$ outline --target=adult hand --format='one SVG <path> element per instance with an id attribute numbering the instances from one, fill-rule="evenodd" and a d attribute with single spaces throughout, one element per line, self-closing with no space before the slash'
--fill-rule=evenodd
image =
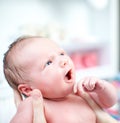
<path id="1" fill-rule="evenodd" d="M 10 123 L 27 123 L 25 122 L 30 123 L 46 123 L 46 120 L 44 114 L 44 110 L 43 99 L 41 94 L 39 90 L 35 89 L 31 92 L 30 96 L 23 100 L 22 97 L 18 91 L 14 90 L 15 103 L 17 108 L 17 111 L 15 115 L 11 121 Z"/>
<path id="2" fill-rule="evenodd" d="M 33 119 L 33 123 L 47 123 L 44 115 L 44 111 L 43 98 L 41 92 L 38 90 L 37 89 L 33 90 L 33 92 L 31 94 L 31 95 L 33 98 L 33 110 L 34 114 Z"/>

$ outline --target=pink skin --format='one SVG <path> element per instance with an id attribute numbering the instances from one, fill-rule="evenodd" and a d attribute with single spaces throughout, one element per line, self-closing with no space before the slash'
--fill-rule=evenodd
<path id="1" fill-rule="evenodd" d="M 44 98 L 51 98 L 53 99 L 60 98 L 64 97 L 73 92 L 73 86 L 75 82 L 75 72 L 73 63 L 69 56 L 66 54 L 64 50 L 60 48 L 54 43 L 53 43 L 47 39 L 33 38 L 35 39 L 29 40 L 29 44 L 26 45 L 28 46 L 24 46 L 22 50 L 19 54 L 21 56 L 19 60 L 20 65 L 21 63 L 26 61 L 27 71 L 29 71 L 29 75 L 32 81 L 28 83 L 25 82 L 20 84 L 18 87 L 19 90 L 26 95 L 29 96 L 31 91 L 34 89 L 39 89 L 41 92 Z M 27 65 L 28 63 L 29 65 L 28 67 Z"/>
<path id="2" fill-rule="evenodd" d="M 101 80 L 95 77 L 86 77 L 84 78 L 77 83 L 76 82 L 73 89 L 74 93 L 79 93 L 77 94 L 81 96 L 83 92 L 84 95 L 84 92 L 87 92 L 95 101 L 96 102 L 102 107 L 104 108 L 108 108 L 115 104 L 117 102 L 116 89 L 112 86 L 114 85 L 110 84 L 104 80 Z M 114 96 L 114 100 L 113 98 Z M 106 96 L 107 95 L 109 96 Z"/>
<path id="3" fill-rule="evenodd" d="M 94 77 L 88 77 L 75 84 L 75 72 L 73 63 L 69 56 L 65 53 L 65 51 L 55 44 L 48 39 L 42 38 L 34 38 L 30 39 L 26 39 L 29 43 L 23 47 L 19 53 L 20 57 L 16 58 L 17 60 L 17 64 L 21 66 L 21 63 L 25 68 L 24 68 L 26 73 L 28 73 L 27 77 L 31 80 L 30 81 L 19 84 L 18 88 L 20 92 L 26 94 L 24 95 L 30 96 L 30 92 L 34 89 L 39 89 L 41 92 L 44 98 L 48 98 L 50 99 L 57 100 L 65 97 L 74 91 L 75 94 L 77 91 L 79 96 L 83 89 L 84 90 L 88 92 L 95 101 L 96 102 L 102 107 L 109 107 L 115 104 L 116 100 L 117 100 L 115 88 L 110 84 L 109 83 L 102 80 L 100 80 Z M 107 99 L 106 97 L 107 94 Z"/>
<path id="4" fill-rule="evenodd" d="M 55 44 L 47 39 L 43 38 L 34 38 L 30 39 L 26 39 L 29 43 L 23 47 L 19 53 L 18 61 L 17 64 L 19 65 L 23 64 L 26 68 L 25 69 L 28 74 L 28 76 L 30 79 L 30 81 L 19 84 L 18 88 L 20 92 L 26 94 L 24 95 L 30 96 L 30 92 L 34 89 L 39 89 L 41 92 L 44 98 L 47 98 L 55 100 L 55 99 L 59 99 L 66 97 L 66 96 L 74 91 L 74 93 L 78 92 L 79 96 L 82 91 L 83 90 L 87 91 L 91 96 L 100 106 L 105 107 L 109 107 L 115 103 L 117 99 L 116 97 L 115 88 L 107 82 L 105 82 L 94 77 L 87 77 L 75 84 L 75 71 L 73 63 L 69 56 L 65 53 L 65 51 Z M 106 97 L 106 95 L 110 95 Z M 113 99 L 114 96 L 114 101 Z"/>
<path id="5" fill-rule="evenodd" d="M 43 114 L 43 119 L 46 123 L 45 119 L 46 117 L 47 122 L 50 123 L 56 123 L 56 121 L 60 123 L 61 117 L 58 115 L 61 114 L 63 123 L 69 122 L 73 123 L 86 122 L 96 123 L 96 118 L 94 113 L 84 100 L 85 99 L 81 98 L 84 91 L 86 91 L 89 97 L 94 99 L 92 100 L 98 103 L 100 107 L 109 107 L 116 103 L 117 97 L 116 98 L 115 88 L 109 83 L 98 79 L 94 77 L 88 77 L 81 80 L 77 83 L 75 83 L 75 72 L 73 63 L 69 56 L 60 48 L 54 43 L 53 43 L 47 39 L 43 38 L 32 38 L 30 39 L 26 39 L 25 43 L 21 49 L 17 52 L 17 56 L 15 58 L 17 66 L 20 67 L 23 73 L 23 77 L 28 77 L 26 78 L 30 81 L 24 81 L 19 84 L 18 89 L 21 93 L 22 93 L 29 97 L 27 98 L 23 101 L 25 105 L 23 106 L 27 105 L 26 110 L 25 109 L 22 115 L 26 117 L 24 114 L 29 114 L 26 116 L 28 116 L 28 120 L 32 121 L 33 109 L 34 107 L 34 114 L 37 110 L 34 105 L 31 105 L 31 100 L 30 101 L 29 105 L 25 102 L 29 99 L 32 99 L 33 101 L 36 97 L 35 96 L 37 93 L 41 100 L 39 100 L 43 108 L 42 112 L 38 112 Z M 15 117 L 16 121 L 18 121 L 18 116 L 21 120 L 22 119 L 24 118 L 19 117 L 19 112 L 17 113 Z M 39 95 L 38 91 L 34 91 L 37 89 L 41 91 L 40 95 Z M 66 109 L 64 108 L 69 109 L 67 113 L 63 110 Z M 39 104 L 35 100 L 34 104 Z M 88 119 L 85 119 L 87 115 Z M 22 108 L 20 109 L 24 109 L 26 108 Z M 45 111 L 44 113 L 44 109 L 45 107 Z M 44 118 L 44 114 L 45 112 L 45 116 Z M 30 105 L 31 109 L 29 107 Z M 30 116 L 31 119 L 29 119 Z M 72 93 L 74 92 L 75 94 Z M 43 96 L 43 101 L 42 99 Z M 72 117 L 72 122 L 71 120 Z"/>
<path id="6" fill-rule="evenodd" d="M 27 98 L 23 100 L 22 99 L 19 94 L 19 92 L 18 92 L 15 90 L 14 89 L 15 103 L 17 107 L 17 111 L 15 115 L 10 122 L 11 123 L 47 123 L 45 118 L 44 111 L 43 100 L 42 95 L 40 91 L 36 89 L 34 89 L 34 90 L 30 92 L 30 96 Z"/>

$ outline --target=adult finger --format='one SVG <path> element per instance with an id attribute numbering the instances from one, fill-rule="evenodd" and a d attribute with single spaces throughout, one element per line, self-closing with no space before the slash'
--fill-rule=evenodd
<path id="1" fill-rule="evenodd" d="M 118 121 L 113 118 L 107 113 L 104 111 L 103 111 L 101 107 L 95 103 L 93 99 L 91 99 L 90 95 L 84 92 L 84 94 L 83 92 L 81 96 L 86 100 L 89 105 L 94 111 L 96 115 L 97 119 L 97 123 L 118 123 Z"/>
<path id="2" fill-rule="evenodd" d="M 18 107 L 18 106 L 23 99 L 22 100 L 22 96 L 18 90 L 13 90 L 14 96 L 14 100 L 16 107 L 17 109 Z"/>
<path id="3" fill-rule="evenodd" d="M 45 118 L 44 111 L 44 107 L 42 95 L 39 95 L 38 96 L 38 93 L 34 93 L 32 96 L 33 100 L 33 113 L 34 111 L 33 116 L 33 123 L 47 123 Z M 37 95 L 34 95 L 36 94 L 37 94 Z"/>

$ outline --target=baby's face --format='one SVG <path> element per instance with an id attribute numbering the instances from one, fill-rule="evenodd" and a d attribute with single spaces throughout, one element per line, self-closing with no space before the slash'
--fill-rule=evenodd
<path id="1" fill-rule="evenodd" d="M 73 63 L 69 56 L 65 53 L 63 49 L 59 48 L 56 44 L 52 42 L 47 39 L 36 38 L 31 40 L 34 40 L 29 43 L 25 48 L 24 47 L 22 52 L 24 57 L 24 58 L 21 59 L 24 61 L 27 61 L 27 64 L 29 64 L 29 75 L 32 80 L 33 81 L 29 83 L 32 89 L 36 88 L 40 90 L 45 98 L 59 98 L 63 97 L 72 92 L 74 83 L 75 81 L 75 72 Z M 22 55 L 20 56 L 22 57 Z"/>

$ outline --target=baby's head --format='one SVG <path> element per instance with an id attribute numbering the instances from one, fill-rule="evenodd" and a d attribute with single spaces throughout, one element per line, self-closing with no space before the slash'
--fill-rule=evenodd
<path id="1" fill-rule="evenodd" d="M 72 61 L 68 55 L 66 54 L 64 50 L 59 47 L 56 43 L 46 38 L 32 36 L 32 37 L 29 36 L 27 37 L 18 38 L 15 42 L 11 44 L 8 50 L 5 54 L 4 59 L 4 73 L 6 78 L 8 82 L 12 88 L 18 90 L 23 94 L 27 96 L 29 96 L 32 90 L 35 89 L 39 89 L 44 97 L 47 98 L 59 98 L 63 97 L 72 92 L 74 83 L 75 81 L 75 75 L 74 66 Z"/>

